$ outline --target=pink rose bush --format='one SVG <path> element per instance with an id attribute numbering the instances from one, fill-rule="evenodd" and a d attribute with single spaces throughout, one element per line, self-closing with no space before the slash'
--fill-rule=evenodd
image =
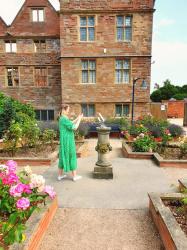
<path id="1" fill-rule="evenodd" d="M 10 245 L 16 242 L 22 242 L 24 239 L 25 222 L 30 216 L 36 208 L 40 207 L 42 203 L 44 204 L 47 197 L 51 199 L 55 198 L 56 194 L 52 186 L 45 185 L 45 180 L 42 175 L 33 174 L 31 169 L 28 165 L 21 171 L 17 173 L 17 164 L 14 160 L 9 160 L 4 164 L 0 164 L 0 197 L 1 195 L 0 209 L 2 216 L 7 218 L 5 222 L 3 222 L 3 227 L 0 227 L 0 235 L 5 235 L 1 237 L 5 244 Z"/>

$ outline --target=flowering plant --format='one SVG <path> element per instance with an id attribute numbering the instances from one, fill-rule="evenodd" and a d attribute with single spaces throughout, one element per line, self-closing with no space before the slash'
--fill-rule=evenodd
<path id="1" fill-rule="evenodd" d="M 16 242 L 21 243 L 25 238 L 24 232 L 25 228 L 25 223 L 33 212 L 39 207 L 39 204 L 44 203 L 47 197 L 54 199 L 56 194 L 51 186 L 45 186 L 45 179 L 40 175 L 33 174 L 29 166 L 27 166 L 21 171 L 17 175 L 16 171 L 17 167 L 17 162 L 10 160 L 5 163 L 7 164 L 0 165 L 0 215 L 1 219 L 0 224 L 0 247 L 4 245 L 10 245 Z"/>

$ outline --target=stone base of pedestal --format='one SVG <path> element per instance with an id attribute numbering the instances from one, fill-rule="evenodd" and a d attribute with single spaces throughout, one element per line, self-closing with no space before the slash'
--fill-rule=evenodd
<path id="1" fill-rule="evenodd" d="M 94 178 L 99 179 L 113 179 L 113 168 L 111 167 L 106 167 L 96 166 L 94 169 L 93 176 Z"/>

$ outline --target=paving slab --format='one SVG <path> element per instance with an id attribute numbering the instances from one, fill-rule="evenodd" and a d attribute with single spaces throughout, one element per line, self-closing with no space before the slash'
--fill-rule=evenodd
<path id="1" fill-rule="evenodd" d="M 93 179 L 92 175 L 96 159 L 95 157 L 89 157 L 87 158 L 79 158 L 78 163 L 79 167 L 78 172 L 83 178 L 77 182 L 73 182 L 70 177 L 61 181 L 57 181 L 57 165 L 49 169 L 44 173 L 47 183 L 53 185 L 57 193 L 60 207 L 85 208 L 99 208 L 122 209 L 142 209 L 148 207 L 148 201 L 147 192 L 167 192 L 173 190 L 167 177 L 163 172 L 164 170 L 160 168 L 150 160 L 138 160 L 122 158 L 117 158 L 111 159 L 113 167 L 114 179 L 112 180 L 105 180 Z"/>
<path id="2" fill-rule="evenodd" d="M 112 250 L 161 250 L 161 242 L 150 218 L 147 210 L 120 210 L 98 209 L 61 209 L 58 209 L 57 213 L 48 230 L 40 246 L 39 250 Z"/>

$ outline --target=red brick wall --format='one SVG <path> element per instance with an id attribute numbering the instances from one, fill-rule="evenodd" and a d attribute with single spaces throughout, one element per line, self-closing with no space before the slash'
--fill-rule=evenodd
<path id="1" fill-rule="evenodd" d="M 184 116 L 184 101 L 169 101 L 168 104 L 168 117 L 171 118 L 183 118 Z"/>
<path id="2" fill-rule="evenodd" d="M 96 112 L 100 112 L 106 116 L 110 116 L 114 115 L 115 109 L 115 103 L 124 103 L 131 104 L 132 98 L 132 79 L 138 77 L 145 78 L 148 84 L 148 90 L 141 90 L 140 85 L 141 81 L 137 82 L 135 96 L 136 105 L 135 110 L 136 117 L 149 112 L 149 103 L 151 54 L 152 40 L 153 0 L 146 0 L 142 1 L 136 0 L 131 1 L 113 0 L 106 1 L 92 0 L 88 1 L 84 0 L 77 1 L 73 0 L 69 1 L 65 0 L 61 0 L 60 30 L 61 36 L 61 47 L 62 93 L 62 101 L 72 104 L 73 112 L 80 112 L 80 103 L 95 103 L 96 108 Z M 133 31 L 132 36 L 133 38 L 131 42 L 120 42 L 116 41 L 116 15 L 132 14 L 133 18 Z M 96 33 L 94 42 L 79 42 L 79 16 L 90 14 L 95 16 L 96 24 L 95 29 Z M 119 58 L 128 58 L 131 62 L 131 79 L 130 84 L 115 84 L 115 60 Z M 96 84 L 86 85 L 81 84 L 81 58 L 96 58 Z M 106 53 L 103 52 L 105 47 Z"/>

